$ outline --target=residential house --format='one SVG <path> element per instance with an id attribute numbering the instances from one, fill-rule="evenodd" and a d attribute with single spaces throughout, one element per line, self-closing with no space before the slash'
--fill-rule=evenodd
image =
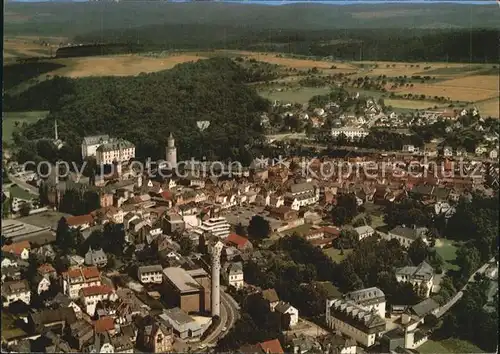
<path id="1" fill-rule="evenodd" d="M 152 283 L 157 284 L 161 284 L 163 281 L 163 269 L 161 265 L 151 265 L 147 266 L 142 266 L 138 267 L 138 278 L 141 283 L 146 284 Z"/>
<path id="2" fill-rule="evenodd" d="M 13 303 L 17 301 L 21 301 L 28 305 L 30 304 L 31 298 L 31 292 L 29 284 L 26 280 L 20 280 L 18 281 L 9 281 L 2 284 L 2 303 L 3 307 L 6 307 Z"/>
<path id="3" fill-rule="evenodd" d="M 274 312 L 275 308 L 279 302 L 280 301 L 278 296 L 276 290 L 271 288 L 272 289 L 266 289 L 262 291 L 262 294 L 263 298 L 269 302 L 270 310 Z"/>
<path id="4" fill-rule="evenodd" d="M 354 228 L 354 230 L 358 236 L 358 240 L 360 241 L 368 237 L 372 236 L 375 232 L 375 231 L 371 226 L 365 225 L 363 226 L 362 226 Z"/>
<path id="5" fill-rule="evenodd" d="M 238 250 L 243 252 L 252 250 L 253 247 L 251 242 L 245 237 L 239 235 L 235 233 L 231 233 L 224 241 L 225 245 L 229 247 L 236 247 Z"/>
<path id="6" fill-rule="evenodd" d="M 134 353 L 134 342 L 130 340 L 130 337 L 125 335 L 115 335 L 110 338 L 111 342 L 111 346 L 112 345 L 114 349 L 114 353 Z"/>
<path id="7" fill-rule="evenodd" d="M 30 313 L 28 317 L 28 326 L 36 333 L 41 333 L 47 330 L 51 330 L 55 333 L 63 334 L 66 326 L 70 326 L 77 321 L 76 316 L 72 308 L 59 308 L 57 309 L 48 309 L 36 310 Z"/>
<path id="8" fill-rule="evenodd" d="M 290 206 L 294 210 L 298 210 L 302 207 L 315 204 L 319 201 L 319 189 L 310 183 L 298 183 L 300 184 L 295 184 L 290 187 L 290 191 L 286 194 L 285 199 L 285 205 Z"/>
<path id="9" fill-rule="evenodd" d="M 87 214 L 85 215 L 75 216 L 71 216 L 66 218 L 66 221 L 68 225 L 71 229 L 78 229 L 83 230 L 93 226 L 94 222 L 94 220 L 91 214 Z"/>
<path id="10" fill-rule="evenodd" d="M 498 158 L 498 150 L 496 149 L 492 149 L 489 153 L 488 157 L 493 160 L 497 160 Z"/>
<path id="11" fill-rule="evenodd" d="M 97 303 L 105 300 L 116 301 L 118 297 L 111 287 L 104 285 L 97 285 L 95 286 L 85 287 L 80 290 L 80 300 L 84 306 L 83 310 L 92 317 L 95 313 Z"/>
<path id="12" fill-rule="evenodd" d="M 18 267 L 20 262 L 21 262 L 21 258 L 13 253 L 6 252 L 2 250 L 2 256 L 1 265 L 2 271 L 4 268 L 11 267 Z"/>
<path id="13" fill-rule="evenodd" d="M 28 260 L 31 248 L 29 241 L 19 241 L 21 242 L 12 243 L 8 245 L 4 245 L 1 250 L 6 253 L 10 253 L 15 255 L 19 257 L 23 260 Z"/>
<path id="14" fill-rule="evenodd" d="M 367 311 L 352 301 L 344 299 L 335 299 L 326 301 L 326 320 L 327 324 L 331 329 L 336 330 L 352 338 L 365 347 L 369 347 L 373 346 L 385 331 L 386 327 L 386 321 L 375 311 Z"/>
<path id="15" fill-rule="evenodd" d="M 37 290 L 37 294 L 39 295 L 43 292 L 48 291 L 51 285 L 51 282 L 48 277 L 44 277 L 38 274 L 34 277 L 33 282 L 35 285 Z"/>
<path id="16" fill-rule="evenodd" d="M 262 351 L 266 354 L 284 354 L 284 351 L 278 339 L 272 339 L 274 340 L 270 340 L 263 342 L 259 343 L 258 345 Z"/>
<path id="17" fill-rule="evenodd" d="M 229 286 L 232 286 L 237 289 L 244 287 L 244 279 L 243 266 L 241 262 L 234 262 L 236 263 L 231 263 L 228 268 L 228 280 Z"/>
<path id="18" fill-rule="evenodd" d="M 89 249 L 85 255 L 85 264 L 88 266 L 96 266 L 100 268 L 105 267 L 107 263 L 108 260 L 106 255 L 102 249 L 93 250 L 90 246 Z"/>
<path id="19" fill-rule="evenodd" d="M 82 311 L 80 307 L 75 301 L 70 299 L 67 295 L 64 295 L 63 293 L 59 293 L 52 299 L 51 304 L 57 308 L 73 308 L 74 311 L 77 318 L 80 319 L 82 316 Z"/>
<path id="20" fill-rule="evenodd" d="M 281 301 L 275 306 L 274 311 L 279 313 L 283 315 L 285 315 L 285 314 L 290 316 L 290 327 L 291 327 L 295 326 L 298 322 L 299 318 L 299 313 L 297 309 L 290 304 L 286 302 Z"/>
<path id="21" fill-rule="evenodd" d="M 403 247 L 409 247 L 414 241 L 420 238 L 426 243 L 428 243 L 426 239 L 425 234 L 427 230 L 426 228 L 409 228 L 404 226 L 398 226 L 389 231 L 388 234 L 383 236 L 386 240 L 397 239 Z"/>
<path id="22" fill-rule="evenodd" d="M 55 269 L 51 264 L 47 263 L 41 265 L 37 268 L 37 272 L 40 276 L 45 277 L 49 279 L 54 279 L 57 277 L 57 273 Z"/>
<path id="23" fill-rule="evenodd" d="M 93 353 L 114 353 L 114 346 L 112 345 L 109 333 L 105 332 L 101 333 L 95 333 L 94 336 L 93 341 L 88 344 L 83 350 L 84 352 Z"/>
<path id="24" fill-rule="evenodd" d="M 398 268 L 395 272 L 396 280 L 399 282 L 408 282 L 412 284 L 416 289 L 418 294 L 425 297 L 429 297 L 433 287 L 433 282 L 435 273 L 433 268 L 426 262 L 424 261 L 417 266 L 409 266 Z"/>
<path id="25" fill-rule="evenodd" d="M 155 320 L 151 323 L 144 326 L 140 330 L 138 336 L 138 344 L 142 345 L 144 348 L 150 352 L 157 353 L 162 353 L 171 352 L 173 349 L 174 337 L 172 328 L 167 326 L 160 322 Z"/>
<path id="26" fill-rule="evenodd" d="M 335 335 L 325 337 L 320 343 L 321 344 L 325 354 L 357 354 L 357 345 L 355 340 L 351 338 L 346 336 L 342 336 L 340 330 L 339 333 L 333 334 Z"/>
<path id="27" fill-rule="evenodd" d="M 77 299 L 80 295 L 80 291 L 82 288 L 98 286 L 101 285 L 101 276 L 99 271 L 97 267 L 83 267 L 81 268 L 76 268 L 70 269 L 62 274 L 63 293 L 71 299 Z"/>
<path id="28" fill-rule="evenodd" d="M 94 337 L 94 329 L 92 325 L 88 322 L 81 319 L 69 324 L 68 337 L 67 335 L 68 341 L 72 348 L 81 351 Z"/>
<path id="29" fill-rule="evenodd" d="M 380 317 L 385 318 L 386 312 L 386 303 L 385 294 L 378 287 L 372 287 L 350 292 L 345 295 L 345 299 L 349 300 L 355 303 L 367 311 L 375 310 L 379 315 Z"/>
<path id="30" fill-rule="evenodd" d="M 182 216 L 177 213 L 167 213 L 164 217 L 164 226 L 166 233 L 172 235 L 170 234 L 177 233 L 175 232 L 181 233 L 184 231 L 185 227 L 185 223 L 182 217 Z"/>

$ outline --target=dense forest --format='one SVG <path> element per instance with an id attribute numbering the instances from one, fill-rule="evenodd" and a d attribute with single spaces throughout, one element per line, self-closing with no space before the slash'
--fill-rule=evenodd
<path id="1" fill-rule="evenodd" d="M 260 51 L 273 51 L 306 56 L 327 57 L 343 60 L 429 61 L 472 62 L 497 62 L 498 57 L 497 42 L 497 32 L 493 30 L 447 30 L 401 29 L 396 32 L 392 29 L 373 29 L 369 31 L 358 29 L 315 30 L 257 29 L 239 26 L 201 25 L 179 25 L 164 24 L 136 28 L 101 31 L 85 34 L 76 37 L 75 41 L 82 43 L 141 43 L 143 50 L 224 49 L 244 49 Z M 80 46 L 65 51 L 81 52 Z M 124 46 L 124 52 L 131 52 L 130 47 Z M 96 47 L 95 54 L 98 55 L 100 49 Z"/>
<path id="2" fill-rule="evenodd" d="M 244 83 L 253 80 L 248 70 L 226 58 L 215 58 L 191 63 L 181 64 L 170 70 L 152 74 L 143 74 L 136 77 L 109 77 L 74 79 L 57 77 L 43 82 L 14 97 L 5 97 L 5 110 L 50 110 L 48 117 L 24 128 L 21 134 L 15 134 L 14 139 L 25 148 L 32 146 L 31 151 L 20 151 L 24 158 L 35 158 L 37 154 L 36 144 L 26 144 L 26 140 L 52 137 L 54 120 L 58 121 L 60 137 L 68 144 L 59 152 L 65 154 L 64 158 L 71 161 L 78 160 L 81 140 L 86 135 L 107 133 L 112 136 L 128 139 L 136 145 L 136 155 L 140 158 L 150 157 L 154 159 L 164 158 L 164 148 L 168 134 L 173 133 L 176 138 L 180 157 L 198 157 L 202 154 L 208 158 L 230 158 L 250 161 L 251 145 L 261 143 L 260 113 L 269 109 L 269 103 Z M 201 134 L 195 125 L 198 120 L 207 120 L 211 122 L 210 127 Z"/>

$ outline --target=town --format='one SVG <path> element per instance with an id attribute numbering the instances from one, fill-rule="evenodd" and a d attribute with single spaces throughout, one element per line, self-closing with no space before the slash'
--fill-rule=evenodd
<path id="1" fill-rule="evenodd" d="M 246 1 L 235 5 L 232 1 L 35 1 L 5 2 L 3 68 L 1 265 L 2 309 L 1 349 L 6 353 L 90 353 L 407 354 L 498 353 L 499 144 L 500 138 L 498 39 L 498 10 L 493 3 L 377 2 Z"/>
<path id="2" fill-rule="evenodd" d="M 57 170 L 47 179 L 13 165 L 7 177 L 34 198 L 11 197 L 6 191 L 3 198 L 11 203 L 2 223 L 2 320 L 12 326 L 2 332 L 2 345 L 9 351 L 58 351 L 135 352 L 203 351 L 215 348 L 236 349 L 242 352 L 348 352 L 414 350 L 426 342 L 441 319 L 460 299 L 467 284 L 485 283 L 495 287 L 498 265 L 495 253 L 488 251 L 473 262 L 466 253 L 460 261 L 461 248 L 468 244 L 443 238 L 463 203 L 481 203 L 476 198 L 492 198 L 498 185 L 498 169 L 490 169 L 481 154 L 469 156 L 465 164 L 455 165 L 456 153 L 426 149 L 422 153 L 407 146 L 399 153 L 368 154 L 362 157 L 308 159 L 306 171 L 303 158 L 290 156 L 276 164 L 264 156 L 239 171 L 209 175 L 202 165 L 185 165 L 182 177 L 177 177 L 175 167 L 167 177 L 136 173 L 129 162 L 135 157 L 135 145 L 125 140 L 102 135 L 85 137 L 81 144 L 82 159 L 95 159 L 99 165 L 114 165 L 113 173 L 83 182 L 73 182 L 73 175 L 60 181 Z M 234 338 L 243 311 L 264 318 L 270 331 L 277 337 L 246 344 Z M 362 275 L 345 268 L 351 259 L 388 247 L 392 254 L 379 265 L 379 260 L 365 260 L 384 273 Z M 327 162 L 351 163 L 359 173 L 337 178 L 323 175 Z M 421 162 L 425 158 L 443 165 L 423 173 L 424 164 L 396 175 L 392 161 Z M 175 138 L 169 135 L 163 165 L 178 166 Z M 374 174 L 361 174 L 369 162 L 379 167 Z M 457 265 L 466 271 L 465 279 L 450 274 Z M 459 169 L 474 169 L 477 173 L 461 175 Z M 333 266 L 335 275 L 325 273 Z M 493 296 L 485 306 L 493 306 Z"/>

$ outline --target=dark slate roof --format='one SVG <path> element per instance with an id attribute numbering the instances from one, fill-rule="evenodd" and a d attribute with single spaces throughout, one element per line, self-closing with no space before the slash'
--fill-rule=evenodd
<path id="1" fill-rule="evenodd" d="M 416 315 L 420 317 L 424 317 L 429 314 L 433 311 L 439 308 L 439 304 L 434 300 L 432 298 L 428 298 L 417 304 L 411 307 L 411 311 Z"/>

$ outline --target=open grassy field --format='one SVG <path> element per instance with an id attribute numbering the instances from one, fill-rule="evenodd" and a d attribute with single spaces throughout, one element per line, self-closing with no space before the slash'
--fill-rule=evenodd
<path id="1" fill-rule="evenodd" d="M 444 268 L 450 270 L 459 270 L 459 268 L 454 262 L 456 258 L 456 252 L 458 248 L 453 241 L 445 239 L 437 239 L 434 247 L 436 251 L 443 259 L 445 261 Z"/>
<path id="2" fill-rule="evenodd" d="M 485 352 L 473 344 L 469 342 L 453 338 L 440 341 L 429 340 L 418 348 L 417 351 L 422 354 L 434 354 L 457 353 L 481 353 Z"/>
<path id="3" fill-rule="evenodd" d="M 286 102 L 297 102 L 303 104 L 307 103 L 312 96 L 318 95 L 322 95 L 328 93 L 331 89 L 327 87 L 321 88 L 317 88 L 301 87 L 303 88 L 289 89 L 286 91 L 276 92 L 278 91 L 272 92 L 268 90 L 263 90 L 259 92 L 262 96 L 270 100 L 276 100 Z"/>
<path id="4" fill-rule="evenodd" d="M 2 120 L 2 141 L 8 142 L 12 142 L 12 134 L 16 128 L 16 122 L 19 122 L 19 127 L 24 123 L 30 124 L 40 119 L 45 117 L 48 113 L 47 111 L 31 111 L 29 112 L 4 112 Z"/>
<path id="5" fill-rule="evenodd" d="M 324 252 L 334 261 L 338 263 L 342 262 L 352 251 L 351 249 L 345 250 L 344 250 L 342 255 L 341 253 L 343 252 L 341 250 L 331 247 L 332 248 L 325 249 Z"/>

